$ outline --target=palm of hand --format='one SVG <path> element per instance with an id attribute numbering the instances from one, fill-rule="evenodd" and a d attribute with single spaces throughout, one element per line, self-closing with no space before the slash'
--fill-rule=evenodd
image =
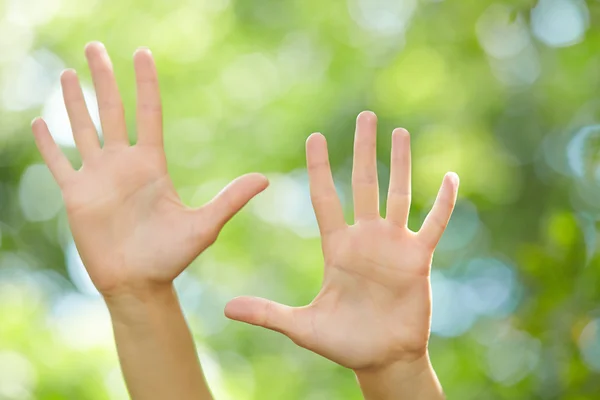
<path id="1" fill-rule="evenodd" d="M 149 52 L 145 50 L 136 52 L 135 61 L 138 95 L 138 143 L 129 146 L 121 101 L 108 57 L 103 46 L 94 43 L 85 48 L 97 93 L 102 124 L 106 142 L 102 148 L 86 107 L 76 73 L 68 69 L 62 76 L 63 92 L 77 147 L 82 156 L 83 166 L 76 172 L 53 141 L 44 122 L 37 119 L 33 125 L 36 142 L 47 164 L 61 188 L 73 236 L 85 266 L 98 290 L 105 295 L 139 288 L 149 284 L 170 283 L 200 252 L 213 243 L 224 224 L 251 198 L 266 187 L 268 181 L 260 175 L 252 174 L 237 179 L 204 207 L 197 209 L 188 208 L 180 200 L 168 175 L 162 140 L 162 113 L 155 66 Z"/>
<path id="2" fill-rule="evenodd" d="M 127 147 L 104 154 L 85 165 L 77 178 L 65 185 L 63 192 L 72 233 L 82 258 L 93 280 L 101 291 L 110 291 L 127 281 L 129 277 L 142 275 L 152 282 L 170 282 L 205 248 L 215 240 L 217 232 L 201 232 L 194 214 L 182 204 L 164 167 L 159 150 Z"/>
<path id="3" fill-rule="evenodd" d="M 354 202 L 356 223 L 350 226 L 346 225 L 330 172 L 326 145 L 323 135 L 313 134 L 307 143 L 307 158 L 313 204 L 321 233 L 325 267 L 322 289 L 309 306 L 293 308 L 262 299 L 245 297 L 235 299 L 226 307 L 226 314 L 231 318 L 282 332 L 298 344 L 344 366 L 354 369 L 378 368 L 398 361 L 415 359 L 425 354 L 429 335 L 431 308 L 429 275 L 433 251 L 450 217 L 456 197 L 458 182 L 454 174 L 447 174 L 434 207 L 418 233 L 411 232 L 406 226 L 410 204 L 410 154 L 408 133 L 404 130 L 396 130 L 393 135 L 391 176 L 386 219 L 380 217 L 378 207 L 378 191 L 375 148 L 376 118 L 372 113 L 363 113 L 358 117 L 353 176 Z"/>
<path id="4" fill-rule="evenodd" d="M 351 226 L 330 239 L 324 249 L 326 262 L 323 286 L 315 300 L 305 309 L 313 331 L 300 340 L 304 346 L 349 368 L 359 369 L 382 364 L 420 352 L 426 346 L 429 332 L 430 302 L 428 271 L 430 255 L 425 247 L 420 251 L 414 251 L 419 245 L 411 233 L 380 219 Z"/>

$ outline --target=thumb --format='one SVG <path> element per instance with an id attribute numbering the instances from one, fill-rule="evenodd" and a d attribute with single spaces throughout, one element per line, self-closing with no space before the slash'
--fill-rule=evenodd
<path id="1" fill-rule="evenodd" d="M 297 328 L 294 314 L 297 309 L 292 307 L 286 306 L 266 299 L 253 297 L 244 296 L 235 298 L 228 303 L 225 308 L 225 316 L 231 319 L 262 327 L 282 333 L 294 340 Z"/>
<path id="2" fill-rule="evenodd" d="M 250 173 L 237 178 L 230 183 L 208 203 L 199 210 L 204 223 L 208 220 L 210 225 L 215 227 L 219 230 L 254 197 L 265 189 L 269 183 L 265 176 L 257 173 Z"/>

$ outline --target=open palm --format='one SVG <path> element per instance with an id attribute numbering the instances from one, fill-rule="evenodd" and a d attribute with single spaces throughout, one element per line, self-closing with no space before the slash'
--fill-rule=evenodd
<path id="1" fill-rule="evenodd" d="M 76 172 L 53 140 L 44 121 L 40 119 L 33 122 L 33 130 L 38 148 L 62 190 L 69 221 L 76 245 L 86 268 L 98 290 L 104 294 L 139 288 L 145 285 L 170 282 L 207 247 L 213 243 L 224 224 L 255 195 L 267 186 L 266 178 L 258 174 L 249 174 L 234 181 L 209 203 L 198 209 L 187 208 L 180 200 L 168 174 L 163 142 L 161 104 L 156 69 L 150 52 L 145 49 L 138 50 L 134 57 L 137 86 L 137 144 L 130 146 L 127 134 L 123 107 L 108 55 L 100 43 L 92 43 L 85 48 L 97 95 L 102 126 L 105 140 L 102 147 L 88 112 L 76 73 L 72 70 L 65 71 L 61 78 L 65 103 L 71 123 L 77 147 L 84 165 Z"/>
<path id="2" fill-rule="evenodd" d="M 236 298 L 227 305 L 225 312 L 230 318 L 282 332 L 299 345 L 355 370 L 383 367 L 399 360 L 411 360 L 422 356 L 427 350 L 431 313 L 431 298 L 429 276 L 433 252 L 448 222 L 456 200 L 459 179 L 453 172 L 446 175 L 433 208 L 418 234 L 409 230 L 407 224 L 410 202 L 410 139 L 407 130 L 398 129 L 393 132 L 391 171 L 386 218 L 380 218 L 379 207 L 376 150 L 377 119 L 373 113 L 365 112 L 358 117 L 354 151 L 353 184 L 355 224 L 350 226 L 345 223 L 341 205 L 335 189 L 329 165 L 326 141 L 322 134 L 312 134 L 307 143 L 307 162 L 310 181 L 311 197 L 321 234 L 325 266 L 323 285 L 320 292 L 310 305 L 297 308 L 285 306 L 268 300 L 251 297 Z"/>

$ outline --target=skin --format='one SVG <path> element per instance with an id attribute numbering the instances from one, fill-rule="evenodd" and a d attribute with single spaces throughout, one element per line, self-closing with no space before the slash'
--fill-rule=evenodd
<path id="1" fill-rule="evenodd" d="M 431 319 L 431 288 L 429 278 L 434 250 L 446 227 L 455 204 L 459 182 L 456 174 L 450 172 L 445 176 L 434 206 L 418 232 L 411 231 L 407 226 L 411 198 L 410 137 L 405 129 L 396 129 L 392 135 L 391 175 L 385 219 L 380 216 L 379 206 L 376 149 L 377 118 L 372 112 L 362 112 L 357 119 L 352 180 L 355 221 L 353 225 L 346 224 L 329 165 L 326 140 L 319 132 L 310 136 L 306 146 L 311 196 L 321 235 L 324 260 L 324 277 L 321 291 L 309 305 L 302 307 L 290 307 L 260 298 L 242 297 L 232 300 L 226 307 L 225 313 L 229 318 L 281 332 L 299 345 L 355 371 L 366 399 L 372 400 L 395 399 L 443 399 L 444 395 L 429 361 L 427 349 Z"/>
<path id="2" fill-rule="evenodd" d="M 137 143 L 130 145 L 127 134 L 123 107 L 108 54 L 101 43 L 90 43 L 85 50 L 97 96 L 104 140 L 101 144 L 87 109 L 76 73 L 72 70 L 65 70 L 61 77 L 64 99 L 77 147 L 83 162 L 82 167 L 76 172 L 53 140 L 43 119 L 36 119 L 32 125 L 35 141 L 47 165 L 61 188 L 73 237 L 84 264 L 93 282 L 105 299 L 110 311 L 120 360 L 129 391 L 133 399 L 212 399 L 204 380 L 194 343 L 181 311 L 172 282 L 201 252 L 214 243 L 223 225 L 253 197 L 267 187 L 268 182 L 264 176 L 257 174 L 245 175 L 233 181 L 205 206 L 195 209 L 189 208 L 182 203 L 168 174 L 163 142 L 161 103 L 156 69 L 149 49 L 139 49 L 134 55 L 137 95 Z"/>
<path id="3" fill-rule="evenodd" d="M 213 243 L 225 223 L 268 183 L 262 175 L 252 174 L 236 179 L 210 202 L 197 210 L 183 206 L 168 175 L 162 140 L 162 113 L 155 66 L 149 51 L 141 48 L 134 55 L 138 97 L 137 114 L 137 143 L 131 147 L 127 138 L 123 108 L 107 53 L 102 45 L 94 42 L 85 48 L 96 90 L 105 141 L 101 145 L 86 108 L 75 71 L 67 70 L 62 76 L 63 91 L 76 143 L 84 165 L 76 172 L 51 137 L 44 120 L 33 121 L 33 131 L 38 148 L 62 190 L 75 243 L 94 284 L 103 295 L 110 311 L 122 368 L 132 399 L 210 399 L 191 335 L 183 317 L 171 282 L 205 249 Z M 455 174 L 446 175 L 435 204 L 419 233 L 411 232 L 406 225 L 410 203 L 410 153 L 408 132 L 398 128 L 393 134 L 391 179 L 386 219 L 380 218 L 375 147 L 376 115 L 365 111 L 357 120 L 353 177 L 355 224 L 346 225 L 329 166 L 325 137 L 314 133 L 306 143 L 312 200 L 321 233 L 325 267 L 323 286 L 315 300 L 307 307 L 291 308 L 263 299 L 245 297 L 232 300 L 225 309 L 228 317 L 282 332 L 298 344 L 355 371 L 366 399 L 438 399 L 444 397 L 427 355 L 431 310 L 429 275 L 434 250 L 452 213 L 459 182 Z"/>

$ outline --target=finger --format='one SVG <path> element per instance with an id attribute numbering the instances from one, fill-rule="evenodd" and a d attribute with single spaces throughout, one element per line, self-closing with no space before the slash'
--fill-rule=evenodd
<path id="1" fill-rule="evenodd" d="M 356 221 L 363 219 L 371 219 L 379 217 L 379 201 L 376 152 L 376 139 L 377 119 L 374 113 L 370 112 L 362 112 L 357 118 L 354 148 L 354 157 L 352 181 L 355 218 Z"/>
<path id="2" fill-rule="evenodd" d="M 284 334 L 288 336 L 294 336 L 295 329 L 294 308 L 261 298 L 243 296 L 233 299 L 225 306 L 225 316 L 230 319 L 270 329 Z"/>
<path id="3" fill-rule="evenodd" d="M 268 187 L 268 182 L 267 178 L 260 174 L 252 173 L 237 178 L 228 185 L 208 203 L 198 210 L 199 223 L 205 226 L 213 226 L 217 232 L 239 211 L 254 197 Z"/>
<path id="4" fill-rule="evenodd" d="M 136 77 L 137 93 L 137 140 L 140 144 L 156 146 L 162 146 L 163 142 L 162 125 L 162 111 L 158 79 L 156 68 L 150 50 L 143 48 L 137 50 L 134 55 L 134 65 Z"/>
<path id="5" fill-rule="evenodd" d="M 104 138 L 105 146 L 122 145 L 129 145 L 127 136 L 125 119 L 123 106 L 114 75 L 111 61 L 105 48 L 101 43 L 93 42 L 86 46 L 85 50 L 92 76 L 96 92 L 99 107 L 99 111 Z"/>
<path id="6" fill-rule="evenodd" d="M 417 236 L 429 247 L 435 248 L 441 237 L 448 223 L 456 202 L 459 183 L 459 177 L 454 173 L 447 173 L 444 179 L 432 209 L 426 218 Z"/>
<path id="7" fill-rule="evenodd" d="M 411 197 L 411 164 L 410 141 L 409 133 L 404 129 L 400 128 L 395 130 L 392 135 L 391 165 L 390 182 L 388 193 L 386 218 L 395 224 L 402 226 L 406 226 L 410 209 Z"/>
<path id="8" fill-rule="evenodd" d="M 61 187 L 70 177 L 75 172 L 70 163 L 56 143 L 54 141 L 49 131 L 46 123 L 40 118 L 36 118 L 32 124 L 32 129 L 36 144 L 46 164 L 57 182 Z"/>
<path id="9" fill-rule="evenodd" d="M 315 133 L 310 136 L 306 143 L 306 147 L 307 167 L 309 178 L 311 199 L 322 237 L 346 226 L 344 218 L 343 211 L 334 183 L 329 162 L 326 138 L 321 133 Z"/>
<path id="10" fill-rule="evenodd" d="M 63 72 L 61 76 L 61 82 L 64 101 L 68 114 L 76 145 L 84 161 L 94 154 L 100 151 L 100 144 L 96 130 L 87 108 L 82 90 L 76 73 L 73 69 L 68 69 Z"/>

